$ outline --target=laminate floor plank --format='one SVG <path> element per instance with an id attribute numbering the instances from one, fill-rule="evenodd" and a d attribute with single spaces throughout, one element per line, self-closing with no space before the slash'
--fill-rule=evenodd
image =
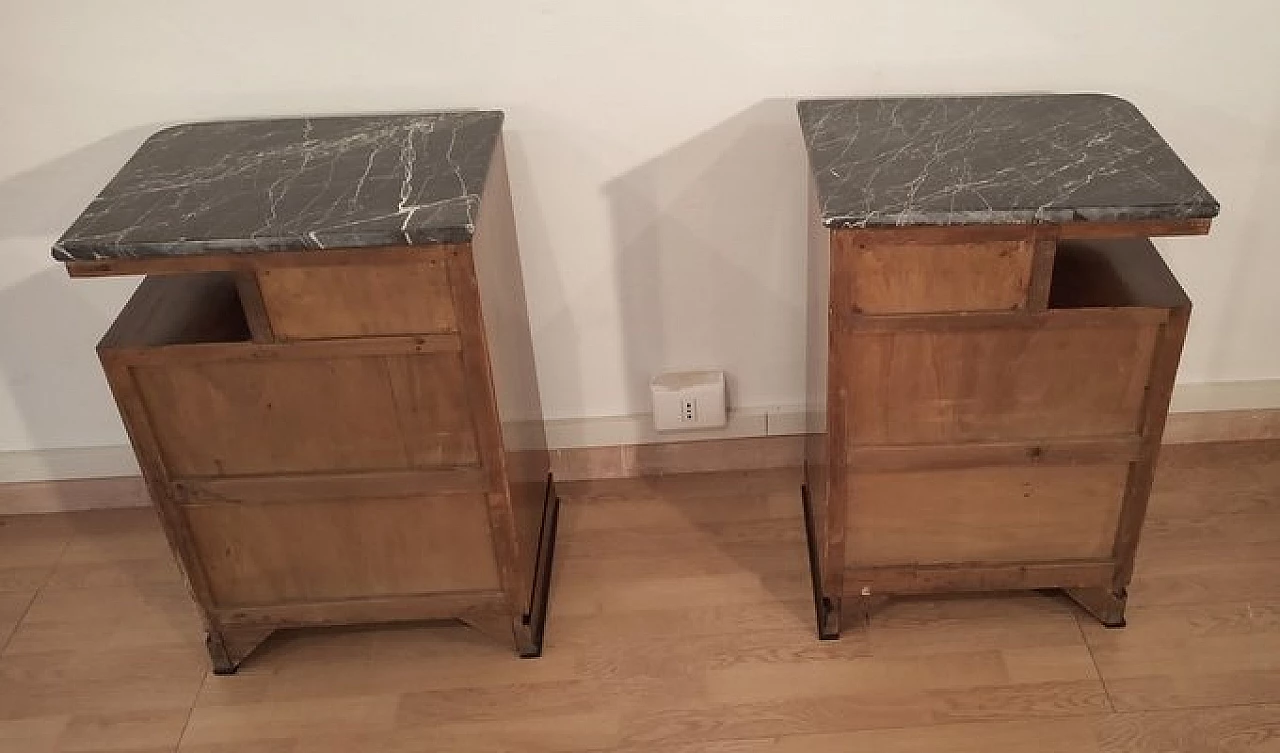
<path id="1" fill-rule="evenodd" d="M 1063 597 L 1036 593 L 904 598 L 884 602 L 866 625 L 849 627 L 839 642 L 816 641 L 795 470 L 753 471 L 566 483 L 544 657 L 525 661 L 476 632 L 450 622 L 283 632 L 272 637 L 230 678 L 209 674 L 198 619 L 153 513 L 143 508 L 0 518 L 0 752 L 266 753 L 599 751 L 680 753 L 967 752 L 1134 753 L 1280 751 L 1280 441 L 1165 447 L 1131 595 L 1127 629 L 1103 630 Z"/>

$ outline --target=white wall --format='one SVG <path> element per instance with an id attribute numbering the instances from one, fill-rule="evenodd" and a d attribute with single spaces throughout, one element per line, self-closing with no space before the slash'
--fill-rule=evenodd
<path id="1" fill-rule="evenodd" d="M 0 450 L 115 444 L 124 440 L 91 348 L 133 285 L 127 280 L 70 281 L 47 255 L 50 243 L 148 133 L 167 123 L 198 119 L 464 107 L 499 107 L 507 111 L 508 145 L 545 408 L 554 417 L 617 415 L 647 410 L 646 380 L 663 366 L 718 365 L 728 369 L 739 406 L 792 405 L 803 401 L 800 351 L 803 299 L 802 156 L 791 98 L 799 96 L 1029 91 L 1108 91 L 1135 101 L 1225 207 L 1212 237 L 1160 243 L 1197 305 L 1181 378 L 1185 382 L 1280 378 L 1277 242 L 1268 230 L 1280 192 L 1280 3 L 1107 2 L 778 0 L 610 2 L 606 0 L 337 1 L 4 0 L 0 10 Z"/>

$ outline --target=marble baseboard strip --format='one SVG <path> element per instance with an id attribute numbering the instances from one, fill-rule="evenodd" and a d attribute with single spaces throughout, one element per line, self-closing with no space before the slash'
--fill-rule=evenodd
<path id="1" fill-rule="evenodd" d="M 802 454 L 800 435 L 780 435 L 693 441 L 561 448 L 552 451 L 552 466 L 557 479 L 568 481 L 605 480 L 714 471 L 749 471 L 800 466 Z M 0 483 L 0 515 L 72 511 L 147 505 L 146 491 L 138 476 L 118 476 L 106 478 L 80 478 Z M 1165 444 L 1280 439 L 1280 408 L 1223 410 L 1170 413 L 1165 432 Z"/>
<path id="2" fill-rule="evenodd" d="M 674 443 L 554 449 L 552 465 L 557 478 L 569 481 L 625 478 L 711 471 L 743 471 L 799 466 L 802 461 L 801 436 L 770 436 Z M 1258 409 L 1172 413 L 1167 420 L 1164 444 L 1175 444 L 1280 439 L 1280 409 Z"/>
<path id="3" fill-rule="evenodd" d="M 150 504 L 142 478 L 138 476 L 117 477 L 0 483 L 0 515 L 64 512 L 144 506 Z"/>
<path id="4" fill-rule="evenodd" d="M 1169 413 L 1163 439 L 1164 444 L 1182 444 L 1212 442 L 1280 439 L 1280 408 L 1270 408 Z"/>
<path id="5" fill-rule="evenodd" d="M 766 436 L 758 437 L 666 443 L 556 449 L 552 451 L 552 468 L 556 478 L 568 481 L 626 478 L 712 471 L 728 471 L 798 467 L 802 462 L 802 436 Z"/>

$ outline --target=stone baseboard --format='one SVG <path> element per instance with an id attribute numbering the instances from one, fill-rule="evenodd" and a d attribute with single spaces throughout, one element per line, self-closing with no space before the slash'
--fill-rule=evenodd
<path id="1" fill-rule="evenodd" d="M 552 451 L 552 469 L 558 479 L 566 481 L 624 478 L 715 471 L 746 471 L 800 466 L 802 457 L 802 436 L 793 434 L 766 436 L 747 436 L 595 446 L 563 447 Z M 23 458 L 10 458 L 8 467 L 34 472 L 59 473 L 69 477 L 0 483 L 0 515 L 71 511 L 148 505 L 145 489 L 125 446 L 87 449 L 45 451 L 33 459 L 34 453 L 9 453 Z M 1165 444 L 1280 439 L 1280 408 L 1171 412 L 1165 430 Z M 82 473 L 98 473 L 102 476 L 83 478 Z M 108 473 L 119 466 L 119 474 Z"/>

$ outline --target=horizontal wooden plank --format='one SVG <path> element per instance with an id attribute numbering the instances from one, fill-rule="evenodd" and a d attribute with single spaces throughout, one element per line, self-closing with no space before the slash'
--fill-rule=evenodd
<path id="1" fill-rule="evenodd" d="M 222 627 L 298 627 L 461 618 L 480 612 L 496 612 L 507 608 L 507 601 L 501 591 L 468 591 L 463 592 L 370 598 L 213 609 L 213 618 Z"/>
<path id="2" fill-rule="evenodd" d="M 926 566 L 953 563 L 1013 563 L 1029 561 L 1088 561 L 1110 558 L 1131 462 L 1111 462 L 1079 465 L 998 465 L 969 468 L 880 471 L 851 470 L 848 478 L 845 544 L 846 565 L 852 567 Z"/>
<path id="3" fill-rule="evenodd" d="M 327 358 L 284 357 L 314 352 L 310 343 L 272 349 L 284 356 L 270 359 L 171 360 L 151 365 L 133 365 L 129 368 L 162 454 L 169 479 L 395 471 L 471 466 L 478 462 L 474 428 L 459 353 L 371 355 L 358 352 L 366 343 L 354 343 L 356 356 L 347 348 L 336 348 Z M 271 346 L 247 346 L 250 351 Z"/>
<path id="4" fill-rule="evenodd" d="M 66 262 L 66 268 L 71 278 L 140 275 L 161 275 L 197 272 L 254 272 L 265 269 L 285 267 L 393 264 L 409 261 L 440 260 L 467 251 L 469 247 L 464 244 L 439 244 L 427 246 L 404 246 L 294 251 L 217 253 L 181 256 L 140 257 Z"/>
<path id="5" fill-rule="evenodd" d="M 406 471 L 388 471 L 349 473 L 328 473 L 181 479 L 171 482 L 170 488 L 174 498 L 184 504 L 207 504 L 281 502 L 332 499 L 381 498 L 483 492 L 486 478 L 481 466 L 474 466 Z"/>
<path id="6" fill-rule="evenodd" d="M 920 469 L 950 469 L 998 465 L 1071 465 L 1104 462 L 1126 462 L 1138 458 L 1141 438 L 1134 436 L 1058 439 L 1048 439 L 1037 441 L 991 442 L 928 445 L 850 446 L 847 455 L 849 468 L 860 471 L 882 471 Z"/>
<path id="7" fill-rule="evenodd" d="M 461 341 L 456 332 L 407 336 L 392 336 L 300 341 L 287 343 L 224 342 L 175 344 L 152 347 L 129 347 L 99 346 L 100 355 L 128 365 L 145 366 L 252 360 L 295 360 L 338 357 L 385 356 L 461 352 Z"/>
<path id="8" fill-rule="evenodd" d="M 261 269 L 256 276 L 266 311 L 276 337 L 283 341 L 458 332 L 446 264 L 437 260 L 425 259 L 395 264 Z"/>
<path id="9" fill-rule="evenodd" d="M 847 568 L 844 575 L 845 595 L 904 594 L 970 591 L 974 592 L 1047 588 L 1068 588 L 1109 586 L 1115 566 L 1111 561 L 1083 561 L 1026 562 L 993 564 L 975 563 L 944 564 L 924 566 L 906 566 Z"/>
<path id="10" fill-rule="evenodd" d="M 182 506 L 181 511 L 194 543 L 196 559 L 210 586 L 213 606 L 228 609 L 426 594 L 495 591 L 501 588 L 485 494 L 474 493 L 466 495 L 429 495 L 413 497 L 311 500 L 257 504 L 202 504 Z"/>
<path id="11" fill-rule="evenodd" d="M 1026 241 L 990 241 L 954 244 L 877 244 L 856 241 L 838 243 L 835 249 L 837 270 L 832 283 L 840 288 L 832 296 L 850 311 L 861 314 L 880 315 L 1019 310 L 1027 308 L 1029 284 L 1032 276 L 1033 244 Z"/>
<path id="12" fill-rule="evenodd" d="M 1168 320 L 1168 310 L 1161 308 L 1135 307 L 1098 307 L 1094 308 L 1063 308 L 1032 312 L 957 312 L 942 314 L 907 314 L 870 316 L 851 313 L 832 317 L 832 324 L 846 332 L 887 332 L 910 331 L 946 332 L 997 329 L 1069 329 L 1112 328 L 1133 325 L 1158 325 Z"/>

